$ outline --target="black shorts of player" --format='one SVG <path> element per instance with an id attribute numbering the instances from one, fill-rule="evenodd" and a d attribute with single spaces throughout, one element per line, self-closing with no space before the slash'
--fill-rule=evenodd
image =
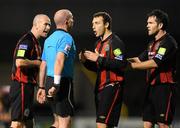
<path id="1" fill-rule="evenodd" d="M 102 123 L 107 124 L 107 126 L 113 127 L 118 125 L 118 123 L 120 116 L 121 108 L 122 104 L 123 92 L 123 86 L 119 84 L 116 84 L 112 86 L 110 83 L 109 85 L 107 85 L 99 92 L 95 95 L 96 109 L 96 122 L 98 123 Z"/>
<path id="2" fill-rule="evenodd" d="M 28 120 L 32 120 L 33 118 L 33 106 L 34 90 L 34 86 L 36 85 L 32 84 L 28 83 L 29 84 L 20 83 L 17 81 L 12 81 L 12 83 L 10 89 L 10 94 L 11 110 L 11 120 L 13 121 L 17 121 L 26 122 Z"/>
<path id="3" fill-rule="evenodd" d="M 49 100 L 49 102 L 53 112 L 54 113 L 62 117 L 73 116 L 74 112 L 74 107 L 73 90 L 73 83 L 71 78 L 63 77 L 62 77 L 60 82 L 60 86 L 57 92 L 55 98 L 54 96 L 53 100 Z M 46 80 L 46 92 L 48 92 L 49 88 L 51 88 L 53 84 L 54 78 L 48 76 Z"/>
<path id="4" fill-rule="evenodd" d="M 161 85 L 150 86 L 149 84 L 147 91 L 144 103 L 143 110 L 143 121 L 148 121 L 154 123 L 154 124 L 158 122 L 163 123 L 168 125 L 171 124 L 174 116 L 175 110 L 176 99 L 177 91 L 177 86 L 174 84 L 159 84 Z"/>

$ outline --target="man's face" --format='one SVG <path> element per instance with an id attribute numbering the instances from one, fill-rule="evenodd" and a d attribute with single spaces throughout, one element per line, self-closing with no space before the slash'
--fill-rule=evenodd
<path id="1" fill-rule="evenodd" d="M 103 36 L 105 32 L 106 28 L 104 22 L 103 21 L 103 17 L 99 16 L 100 17 L 94 17 L 92 21 L 92 28 L 94 33 L 96 37 Z"/>
<path id="2" fill-rule="evenodd" d="M 51 24 L 50 19 L 47 17 L 42 18 L 40 21 L 39 21 L 37 25 L 38 33 L 40 37 L 47 37 L 48 34 L 50 30 Z"/>
<path id="3" fill-rule="evenodd" d="M 161 25 L 157 23 L 156 18 L 155 16 L 150 16 L 149 18 L 148 16 L 147 22 L 147 26 L 146 26 L 148 31 L 148 35 L 151 36 L 152 35 L 156 35 L 158 33 L 162 26 Z"/>
<path id="4" fill-rule="evenodd" d="M 71 15 L 70 13 L 70 18 L 68 19 L 67 24 L 68 30 L 71 30 L 73 26 L 74 22 L 72 13 Z"/>

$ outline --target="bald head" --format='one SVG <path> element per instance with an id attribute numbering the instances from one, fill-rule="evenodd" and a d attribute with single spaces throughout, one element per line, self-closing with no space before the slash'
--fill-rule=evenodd
<path id="1" fill-rule="evenodd" d="M 33 22 L 33 23 L 31 31 L 34 35 L 36 38 L 42 37 L 46 37 L 50 29 L 51 22 L 49 17 L 47 15 L 43 14 L 38 14 L 34 17 Z"/>
<path id="2" fill-rule="evenodd" d="M 54 21 L 56 25 L 57 26 L 61 25 L 65 25 L 67 21 L 73 17 L 71 11 L 67 9 L 62 9 L 58 11 L 57 11 L 54 16 Z"/>
<path id="3" fill-rule="evenodd" d="M 47 15 L 43 14 L 38 14 L 34 17 L 33 22 L 33 27 L 35 24 L 35 26 L 41 22 L 45 20 L 49 19 L 49 21 L 50 21 L 49 17 Z"/>

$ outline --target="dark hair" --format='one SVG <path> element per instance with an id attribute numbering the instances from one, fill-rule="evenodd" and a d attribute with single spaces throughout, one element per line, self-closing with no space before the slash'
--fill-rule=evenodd
<path id="1" fill-rule="evenodd" d="M 109 23 L 108 29 L 111 30 L 112 26 L 112 19 L 110 15 L 106 12 L 98 12 L 94 14 L 93 17 L 94 19 L 94 17 L 98 17 L 102 16 L 104 24 L 107 23 Z"/>
<path id="2" fill-rule="evenodd" d="M 166 30 L 168 26 L 169 21 L 168 14 L 161 10 L 157 9 L 154 10 L 148 14 L 147 13 L 147 17 L 155 16 L 156 18 L 156 22 L 158 23 L 162 23 L 163 25 L 162 30 Z"/>

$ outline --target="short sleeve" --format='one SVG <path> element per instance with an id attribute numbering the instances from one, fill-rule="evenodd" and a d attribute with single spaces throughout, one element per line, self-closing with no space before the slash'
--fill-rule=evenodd
<path id="1" fill-rule="evenodd" d="M 163 41 L 165 42 L 161 44 L 157 50 L 157 52 L 155 56 L 154 55 L 153 59 L 156 63 L 158 66 L 162 63 L 169 58 L 176 49 L 174 43 L 170 41 Z"/>
<path id="2" fill-rule="evenodd" d="M 57 52 L 63 52 L 67 57 L 68 55 L 73 43 L 73 40 L 71 36 L 69 35 L 64 36 L 61 40 L 58 41 L 57 48 Z"/>
<path id="3" fill-rule="evenodd" d="M 17 49 L 16 56 L 15 56 L 18 60 L 18 58 L 25 59 L 29 59 L 31 56 L 32 45 L 30 41 L 25 41 L 27 40 L 20 42 L 19 45 L 18 44 L 16 51 Z"/>
<path id="4" fill-rule="evenodd" d="M 144 50 L 138 57 L 140 61 L 144 61 L 148 60 L 148 50 Z"/>

